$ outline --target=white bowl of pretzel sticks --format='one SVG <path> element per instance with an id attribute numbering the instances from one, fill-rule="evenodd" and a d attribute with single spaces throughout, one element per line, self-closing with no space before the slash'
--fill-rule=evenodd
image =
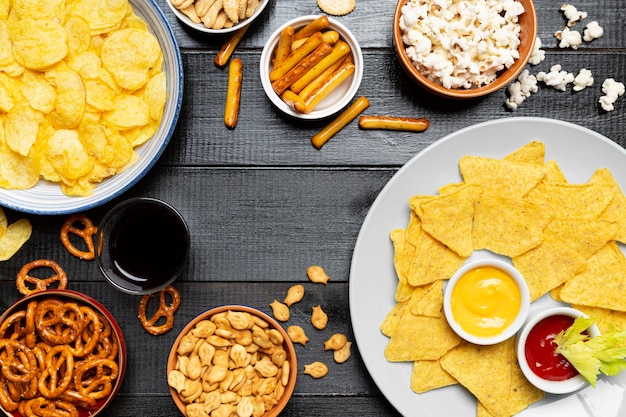
<path id="1" fill-rule="evenodd" d="M 168 5 L 172 11 L 181 22 L 189 27 L 202 32 L 214 34 L 223 34 L 239 30 L 253 22 L 263 11 L 269 3 L 269 0 L 167 0 Z"/>

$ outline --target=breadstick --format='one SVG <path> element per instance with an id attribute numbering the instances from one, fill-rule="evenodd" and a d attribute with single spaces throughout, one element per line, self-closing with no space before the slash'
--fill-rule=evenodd
<path id="1" fill-rule="evenodd" d="M 358 123 L 359 127 L 363 129 L 371 129 L 394 130 L 408 131 L 421 132 L 426 130 L 429 125 L 429 121 L 424 118 L 396 117 L 391 116 L 360 116 Z"/>
<path id="2" fill-rule="evenodd" d="M 236 31 L 229 35 L 220 49 L 217 54 L 214 60 L 215 65 L 221 67 L 225 66 L 235 49 L 245 34 L 247 30 L 250 25 L 247 25 L 242 28 Z"/>
<path id="3" fill-rule="evenodd" d="M 314 33 L 326 29 L 329 25 L 329 21 L 328 16 L 322 15 L 311 22 L 297 31 L 294 36 L 294 40 L 297 40 L 306 37 L 310 36 Z"/>
<path id="4" fill-rule="evenodd" d="M 227 92 L 224 114 L 224 122 L 227 127 L 233 128 L 237 125 L 240 103 L 240 98 L 242 83 L 242 68 L 243 66 L 241 58 L 234 58 L 231 62 L 229 68 L 229 74 Z"/>
<path id="5" fill-rule="evenodd" d="M 316 34 L 311 35 L 303 45 L 292 52 L 288 56 L 284 61 L 273 68 L 269 75 L 270 79 L 272 82 L 277 80 L 283 76 L 292 68 L 313 51 L 323 42 L 321 32 L 316 32 Z"/>
<path id="6" fill-rule="evenodd" d="M 304 74 L 295 82 L 291 85 L 290 89 L 296 93 L 300 93 L 304 87 L 324 72 L 329 67 L 350 53 L 350 47 L 345 41 L 338 41 L 332 48 L 331 52 L 313 67 Z"/>
<path id="7" fill-rule="evenodd" d="M 322 43 L 318 47 L 284 75 L 284 76 L 272 83 L 272 86 L 276 93 L 280 95 L 284 91 L 292 84 L 305 74 L 325 57 L 329 55 L 332 51 L 332 47 L 326 43 Z"/>
<path id="8" fill-rule="evenodd" d="M 310 95 L 305 101 L 306 105 L 304 113 L 309 113 L 325 98 L 336 88 L 355 72 L 355 65 L 350 62 L 346 62 L 339 67 L 330 77 L 323 82 L 321 86 Z"/>
<path id="9" fill-rule="evenodd" d="M 356 101 L 345 110 L 335 119 L 318 133 L 312 137 L 312 145 L 318 149 L 319 149 L 333 136 L 355 118 L 360 113 L 368 107 L 369 107 L 369 101 L 365 96 L 360 96 Z"/>
<path id="10" fill-rule="evenodd" d="M 330 30 L 322 32 L 323 41 L 333 46 L 339 39 L 339 33 L 333 30 Z M 291 43 L 291 50 L 294 50 L 305 42 L 308 37 L 296 40 Z"/>
<path id="11" fill-rule="evenodd" d="M 291 25 L 281 31 L 277 47 L 276 48 L 274 59 L 274 67 L 275 67 L 282 63 L 287 57 L 291 51 L 291 46 L 293 38 L 295 31 Z"/>

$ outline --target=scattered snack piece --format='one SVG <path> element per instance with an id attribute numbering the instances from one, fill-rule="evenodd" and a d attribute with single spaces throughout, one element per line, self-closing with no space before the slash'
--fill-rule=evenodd
<path id="1" fill-rule="evenodd" d="M 284 322 L 290 319 L 290 312 L 288 306 L 275 299 L 270 305 L 272 309 L 274 318 L 280 321 Z"/>
<path id="2" fill-rule="evenodd" d="M 292 325 L 287 327 L 287 333 L 293 343 L 297 343 L 306 346 L 309 339 L 302 327 L 296 325 Z"/>
<path id="3" fill-rule="evenodd" d="M 32 225 L 28 219 L 20 219 L 8 225 L 8 221 L 4 211 L 0 207 L 0 261 L 4 261 L 8 260 L 29 240 L 32 233 Z M 0 155 L 0 162 L 2 159 Z"/>
<path id="4" fill-rule="evenodd" d="M 95 255 L 93 236 L 97 231 L 98 228 L 93 223 L 89 217 L 84 214 L 76 214 L 69 217 L 62 226 L 60 233 L 60 238 L 65 248 L 73 255 L 84 260 L 90 260 L 94 259 Z M 78 236 L 83 240 L 86 246 L 86 250 L 82 250 L 73 245 L 70 239 L 71 234 Z"/>
<path id="5" fill-rule="evenodd" d="M 533 51 L 532 49 L 531 55 L 528 62 L 531 65 L 537 65 L 545 60 L 545 50 L 541 49 L 542 45 L 542 40 L 538 37 L 537 37 L 533 46 Z"/>
<path id="6" fill-rule="evenodd" d="M 231 56 L 250 26 L 247 25 L 242 28 L 236 31 L 229 35 L 214 58 L 214 62 L 216 66 L 220 67 L 224 67 L 227 63 Z"/>
<path id="7" fill-rule="evenodd" d="M 325 13 L 336 16 L 343 16 L 348 14 L 354 10 L 356 6 L 356 0 L 317 0 L 318 7 Z"/>
<path id="8" fill-rule="evenodd" d="M 326 313 L 322 309 L 320 305 L 312 307 L 311 323 L 315 328 L 319 330 L 323 330 L 326 326 L 328 322 L 328 317 Z"/>
<path id="9" fill-rule="evenodd" d="M 536 79 L 557 90 L 562 91 L 566 91 L 567 85 L 573 82 L 575 78 L 573 74 L 566 71 L 562 70 L 560 64 L 556 64 L 551 67 L 549 72 L 545 72 L 541 71 L 536 75 Z"/>
<path id="10" fill-rule="evenodd" d="M 149 333 L 153 335 L 160 335 L 166 333 L 173 328 L 174 322 L 174 315 L 180 304 L 180 296 L 178 291 L 171 285 L 158 292 L 159 302 L 159 307 L 150 319 L 146 318 L 146 312 L 149 302 L 154 294 L 147 294 L 142 297 L 139 304 L 138 318 L 142 326 Z M 167 293 L 171 298 L 171 303 L 167 305 L 166 297 Z M 166 320 L 163 323 L 159 324 L 160 319 Z"/>
<path id="11" fill-rule="evenodd" d="M 243 69 L 243 61 L 239 58 L 234 58 L 230 64 L 228 74 L 228 84 L 226 100 L 224 112 L 224 122 L 227 127 L 232 129 L 236 127 L 239 112 L 241 96 Z"/>
<path id="12" fill-rule="evenodd" d="M 342 348 L 338 349 L 333 352 L 333 357 L 336 363 L 343 363 L 347 361 L 350 357 L 351 355 L 351 350 L 352 342 L 348 341 L 347 341 Z"/>
<path id="13" fill-rule="evenodd" d="M 49 287 L 54 286 L 59 289 L 66 289 L 68 281 L 67 275 L 60 265 L 54 261 L 47 259 L 39 259 L 25 264 L 18 272 L 16 280 L 16 285 L 19 292 L 24 295 L 27 295 L 48 289 Z M 40 278 L 30 275 L 31 271 L 38 268 L 50 268 L 54 274 L 49 276 L 46 278 Z"/>
<path id="14" fill-rule="evenodd" d="M 576 7 L 570 4 L 563 4 L 560 9 L 564 14 L 564 16 L 568 19 L 567 26 L 572 28 L 579 21 L 586 18 L 588 16 L 587 12 L 578 11 Z"/>
<path id="15" fill-rule="evenodd" d="M 424 118 L 401 117 L 391 116 L 371 116 L 360 116 L 358 123 L 359 127 L 363 129 L 374 129 L 391 130 L 404 131 L 423 132 L 429 127 L 429 121 Z"/>
<path id="16" fill-rule="evenodd" d="M 314 378 L 320 378 L 325 376 L 328 372 L 328 368 L 323 362 L 317 361 L 310 364 L 304 364 L 304 374 L 309 375 Z"/>
<path id="17" fill-rule="evenodd" d="M 512 110 L 516 110 L 522 102 L 532 94 L 538 92 L 537 79 L 534 75 L 530 74 L 528 70 L 524 69 L 520 74 L 515 82 L 512 83 L 506 88 L 509 95 L 505 103 L 508 108 Z"/>
<path id="18" fill-rule="evenodd" d="M 614 110 L 614 104 L 620 96 L 621 97 L 625 92 L 625 87 L 623 83 L 619 82 L 612 78 L 607 78 L 602 85 L 602 91 L 604 95 L 600 97 L 599 102 L 603 110 L 608 112 Z"/>
<path id="19" fill-rule="evenodd" d="M 599 25 L 597 21 L 592 21 L 587 24 L 583 32 L 583 41 L 590 42 L 603 36 L 603 28 Z"/>
<path id="20" fill-rule="evenodd" d="M 318 133 L 312 137 L 312 143 L 315 148 L 320 149 L 332 137 L 360 114 L 364 110 L 369 107 L 369 100 L 362 95 L 336 118 Z"/>
<path id="21" fill-rule="evenodd" d="M 574 79 L 573 84 L 574 84 L 573 89 L 575 91 L 580 91 L 587 87 L 593 85 L 594 79 L 590 70 L 582 68 L 579 72 Z"/>
<path id="22" fill-rule="evenodd" d="M 327 284 L 330 278 L 325 271 L 321 266 L 314 265 L 307 268 L 307 276 L 311 282 L 318 283 Z"/>
<path id="23" fill-rule="evenodd" d="M 328 339 L 324 342 L 324 350 L 331 350 L 335 351 L 340 349 L 345 345 L 347 341 L 347 337 L 343 334 L 339 333 L 335 333 Z"/>
<path id="24" fill-rule="evenodd" d="M 582 42 L 582 36 L 580 32 L 567 27 L 562 30 L 555 32 L 555 37 L 560 40 L 559 47 L 562 48 L 567 48 L 569 47 L 576 50 Z"/>
<path id="25" fill-rule="evenodd" d="M 282 302 L 289 307 L 293 304 L 301 301 L 304 296 L 305 289 L 303 285 L 299 284 L 290 287 L 285 298 Z"/>

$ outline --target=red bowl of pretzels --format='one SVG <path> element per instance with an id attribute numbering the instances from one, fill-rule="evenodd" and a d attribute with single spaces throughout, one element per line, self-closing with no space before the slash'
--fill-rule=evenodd
<path id="1" fill-rule="evenodd" d="M 7 416 L 24 417 L 50 415 L 77 416 L 82 417 L 99 415 L 115 396 L 122 382 L 126 364 L 126 349 L 121 330 L 111 313 L 98 302 L 87 295 L 71 290 L 52 289 L 33 293 L 22 298 L 9 307 L 0 317 L 0 408 Z"/>

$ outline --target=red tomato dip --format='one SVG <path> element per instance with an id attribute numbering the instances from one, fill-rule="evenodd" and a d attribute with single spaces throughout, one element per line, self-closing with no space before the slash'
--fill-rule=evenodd
<path id="1" fill-rule="evenodd" d="M 565 357 L 554 352 L 557 346 L 554 340 L 557 334 L 571 326 L 575 318 L 563 315 L 555 315 L 546 318 L 538 322 L 529 333 L 525 345 L 525 354 L 527 362 L 530 368 L 535 374 L 541 378 L 552 381 L 563 381 L 571 378 L 579 374 L 573 366 Z"/>

